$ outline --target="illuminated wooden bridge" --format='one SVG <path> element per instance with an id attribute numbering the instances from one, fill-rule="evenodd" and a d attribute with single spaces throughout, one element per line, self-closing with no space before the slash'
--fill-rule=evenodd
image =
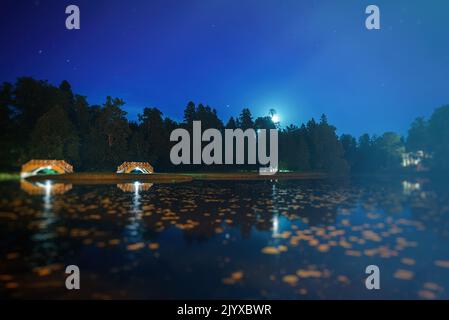
<path id="1" fill-rule="evenodd" d="M 35 175 L 40 174 L 56 174 L 73 173 L 73 166 L 63 160 L 37 160 L 33 159 L 22 165 L 21 172 L 21 177 L 26 177 Z"/>
<path id="2" fill-rule="evenodd" d="M 150 174 L 154 172 L 154 170 L 152 166 L 147 162 L 123 162 L 117 169 L 117 173 L 127 173 L 146 174 Z"/>

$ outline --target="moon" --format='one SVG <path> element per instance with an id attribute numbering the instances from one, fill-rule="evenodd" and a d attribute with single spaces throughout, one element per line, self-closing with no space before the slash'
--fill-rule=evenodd
<path id="1" fill-rule="evenodd" d="M 274 123 L 278 123 L 280 120 L 280 119 L 279 115 L 275 114 L 273 115 L 272 115 L 271 119 Z"/>

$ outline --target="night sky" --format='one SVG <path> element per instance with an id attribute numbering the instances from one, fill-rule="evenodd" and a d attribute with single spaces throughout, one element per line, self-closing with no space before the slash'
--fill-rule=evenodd
<path id="1" fill-rule="evenodd" d="M 232 115 L 237 115 L 243 107 L 249 107 L 255 116 L 266 115 L 271 107 L 279 112 L 282 125 L 297 124 L 325 113 L 340 133 L 359 135 L 365 132 L 378 134 L 390 130 L 404 134 L 412 120 L 418 116 L 429 116 L 433 109 L 449 102 L 449 1 L 373 0 L 368 1 L 232 0 L 119 0 L 24 1 L 18 0 L 0 0 L 0 81 L 13 81 L 20 76 L 30 76 L 56 84 L 65 79 L 71 83 L 74 91 L 87 96 L 90 103 L 102 103 L 107 95 L 123 98 L 126 102 L 125 108 L 132 120 L 146 106 L 158 107 L 167 116 L 180 121 L 187 101 L 202 102 L 216 108 L 220 117 L 226 121 Z M 81 12 L 81 30 L 66 30 L 65 25 L 65 7 L 70 4 L 79 5 Z M 379 5 L 381 12 L 381 30 L 366 30 L 365 25 L 365 7 L 370 4 Z"/>

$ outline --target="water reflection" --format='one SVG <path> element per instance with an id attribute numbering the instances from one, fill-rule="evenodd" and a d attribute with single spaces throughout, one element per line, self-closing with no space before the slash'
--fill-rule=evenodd
<path id="1" fill-rule="evenodd" d="M 72 189 L 72 184 L 54 183 L 49 180 L 42 182 L 32 182 L 22 179 L 20 183 L 21 190 L 34 197 L 33 200 L 42 203 L 42 209 L 36 215 L 34 221 L 31 222 L 29 226 L 32 230 L 29 237 L 34 244 L 29 255 L 30 265 L 32 272 L 38 274 L 47 272 L 45 268 L 41 269 L 41 265 L 50 266 L 56 270 L 62 266 L 54 264 L 60 251 L 60 244 L 57 243 L 58 239 L 57 227 L 59 222 L 58 215 L 55 211 L 54 206 L 54 196 L 60 195 L 64 194 Z M 42 196 L 41 198 L 36 196 Z"/>
<path id="2" fill-rule="evenodd" d="M 36 297 L 37 292 L 45 296 L 61 294 L 62 290 L 49 291 L 44 288 L 50 278 L 33 271 L 37 268 L 52 273 L 56 265 L 81 264 L 89 282 L 81 297 L 88 298 L 96 295 L 147 298 L 252 298 L 256 297 L 283 298 L 374 298 L 361 284 L 360 275 L 368 264 L 380 265 L 383 276 L 383 291 L 375 298 L 449 298 L 449 280 L 449 197 L 447 188 L 438 188 L 425 181 L 406 181 L 333 183 L 320 181 L 210 182 L 173 185 L 131 184 L 91 186 L 76 186 L 63 196 L 53 193 L 55 185 L 50 182 L 39 186 L 42 197 L 31 197 L 0 184 L 3 198 L 0 202 L 0 231 L 8 237 L 0 246 L 0 275 L 13 275 L 19 285 L 15 293 L 22 297 Z M 16 260 L 9 260 L 12 250 L 20 255 Z M 26 290 L 29 285 L 42 288 L 38 290 Z M 104 283 L 111 283 L 111 288 L 104 287 Z"/>
<path id="3" fill-rule="evenodd" d="M 67 192 L 72 189 L 72 184 L 56 183 L 51 182 L 53 181 L 48 180 L 44 182 L 31 182 L 23 178 L 20 182 L 20 188 L 28 194 L 31 195 L 38 195 L 63 194 Z"/>
<path id="4" fill-rule="evenodd" d="M 412 192 L 421 190 L 421 184 L 418 182 L 412 182 L 404 180 L 403 182 L 402 180 L 403 191 L 404 195 L 410 195 Z"/>
<path id="5" fill-rule="evenodd" d="M 117 184 L 117 187 L 124 192 L 128 193 L 132 193 L 132 204 L 128 219 L 128 223 L 125 227 L 124 237 L 132 243 L 136 243 L 140 245 L 143 240 L 143 236 L 145 229 L 142 218 L 141 197 L 141 193 L 150 190 L 153 185 L 152 183 L 143 183 L 136 181 L 132 183 L 121 184 Z M 131 254 L 131 259 L 133 259 L 135 255 Z"/>

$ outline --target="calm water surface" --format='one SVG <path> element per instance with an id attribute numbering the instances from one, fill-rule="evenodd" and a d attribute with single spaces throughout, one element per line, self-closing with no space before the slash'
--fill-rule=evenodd
<path id="1" fill-rule="evenodd" d="M 70 185 L 55 184 L 50 181 L 36 186 L 26 182 L 0 183 L 0 297 L 9 298 L 224 298 L 316 299 L 331 298 L 377 299 L 382 298 L 449 299 L 449 191 L 425 181 L 351 182 L 296 181 L 260 182 L 198 182 L 178 184 Z M 78 265 L 81 271 L 81 291 L 65 290 L 65 265 Z M 364 283 L 366 265 L 378 265 L 381 273 L 381 290 L 367 290 Z"/>

